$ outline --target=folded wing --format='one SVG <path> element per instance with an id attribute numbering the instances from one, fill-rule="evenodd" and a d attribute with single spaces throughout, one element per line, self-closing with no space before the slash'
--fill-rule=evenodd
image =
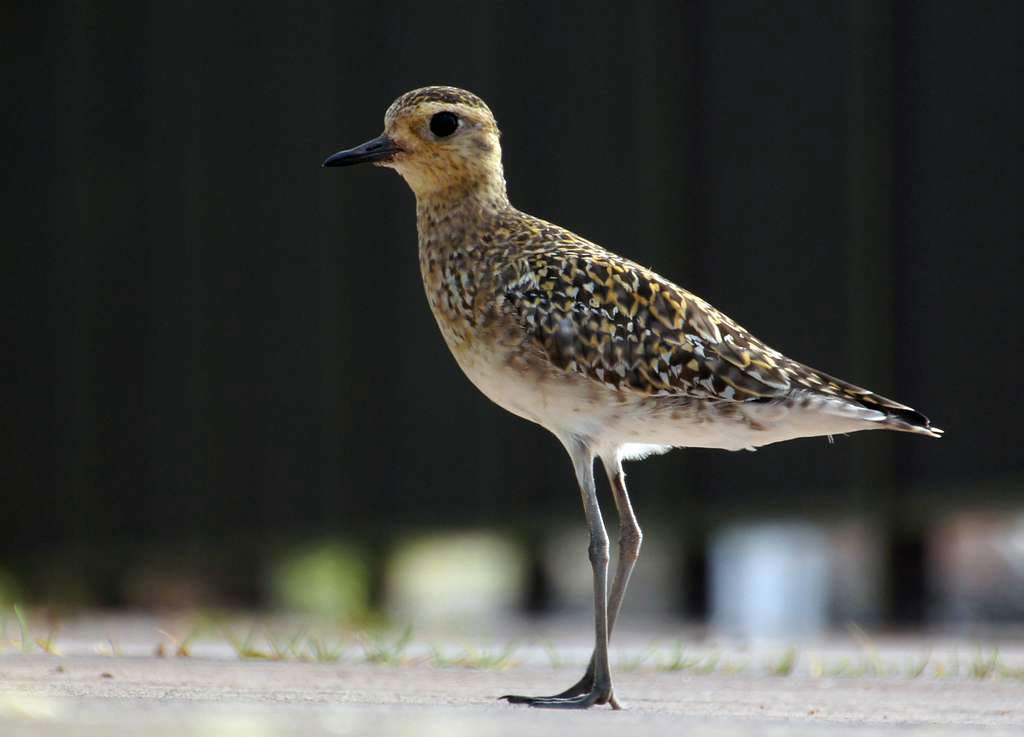
<path id="1" fill-rule="evenodd" d="M 531 257 L 527 268 L 505 287 L 506 306 L 514 313 L 533 344 L 553 366 L 565 371 L 580 373 L 621 390 L 647 395 L 683 394 L 697 397 L 733 400 L 781 397 L 791 390 L 794 379 L 785 369 L 788 360 L 698 297 L 631 262 L 608 254 L 596 257 L 591 248 L 574 252 L 565 248 Z"/>

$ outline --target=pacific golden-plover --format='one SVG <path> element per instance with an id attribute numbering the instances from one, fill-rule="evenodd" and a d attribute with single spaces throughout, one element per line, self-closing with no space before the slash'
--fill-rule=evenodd
<path id="1" fill-rule="evenodd" d="M 606 703 L 617 709 L 606 649 L 642 540 L 626 490 L 621 462 L 678 447 L 749 449 L 784 440 L 873 429 L 889 429 L 936 437 L 942 432 L 913 409 L 807 367 L 770 348 L 704 300 L 650 271 L 558 226 L 514 209 L 507 198 L 497 124 L 489 108 L 478 96 L 454 87 L 432 86 L 402 94 L 387 110 L 383 135 L 325 159 L 327 168 L 368 162 L 397 170 L 416 195 L 420 268 L 429 303 L 445 341 L 465 375 L 494 403 L 551 431 L 567 449 L 578 479 L 590 535 L 589 556 L 593 571 L 596 635 L 593 654 L 585 675 L 569 689 L 550 697 L 505 696 L 511 702 L 551 708 L 583 708 Z M 593 463 L 602 461 L 620 518 L 619 556 L 610 594 L 606 591 L 609 544 L 596 497 Z"/>

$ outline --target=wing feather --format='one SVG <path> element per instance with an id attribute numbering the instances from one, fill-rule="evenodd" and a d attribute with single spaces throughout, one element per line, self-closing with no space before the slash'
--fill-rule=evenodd
<path id="1" fill-rule="evenodd" d="M 497 278 L 501 287 L 500 310 L 518 323 L 531 347 L 555 369 L 580 374 L 619 390 L 640 395 L 671 395 L 722 400 L 768 402 L 804 402 L 808 396 L 836 400 L 836 411 L 855 410 L 866 420 L 877 421 L 893 429 L 937 436 L 943 431 L 931 426 L 927 418 L 909 407 L 823 373 L 788 358 L 758 340 L 751 333 L 700 298 L 639 265 L 607 251 L 559 227 L 531 217 L 545 245 L 532 250 L 524 250 L 512 266 L 507 261 Z"/>
<path id="2" fill-rule="evenodd" d="M 783 358 L 703 300 L 638 265 L 591 246 L 577 250 L 563 245 L 559 250 L 531 255 L 525 262 L 523 270 L 505 285 L 504 301 L 534 345 L 558 369 L 585 374 L 592 379 L 626 391 L 649 395 L 677 394 L 726 399 L 769 398 L 784 395 L 792 385 Z"/>

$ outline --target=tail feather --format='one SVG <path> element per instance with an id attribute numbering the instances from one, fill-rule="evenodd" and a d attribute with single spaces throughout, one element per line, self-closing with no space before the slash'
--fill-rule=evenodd
<path id="1" fill-rule="evenodd" d="M 880 421 L 880 425 L 893 430 L 907 432 L 939 438 L 945 433 L 942 429 L 931 425 L 930 420 L 923 414 L 909 407 L 904 407 L 899 409 L 888 410 L 884 419 Z"/>
<path id="2" fill-rule="evenodd" d="M 862 414 L 862 418 L 870 422 L 877 422 L 882 428 L 905 432 L 939 438 L 945 433 L 942 429 L 932 426 L 928 417 L 908 406 L 874 393 L 868 390 L 820 372 L 814 372 L 834 389 L 830 393 L 858 407 L 873 411 L 870 416 Z"/>

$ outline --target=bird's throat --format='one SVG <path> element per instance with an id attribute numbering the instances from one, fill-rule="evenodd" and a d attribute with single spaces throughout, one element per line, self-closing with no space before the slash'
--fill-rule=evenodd
<path id="1" fill-rule="evenodd" d="M 470 186 L 460 185 L 428 193 L 417 193 L 417 226 L 421 244 L 430 243 L 462 244 L 475 232 L 479 232 L 498 215 L 511 207 L 505 189 L 504 179 L 498 181 L 483 181 Z"/>

